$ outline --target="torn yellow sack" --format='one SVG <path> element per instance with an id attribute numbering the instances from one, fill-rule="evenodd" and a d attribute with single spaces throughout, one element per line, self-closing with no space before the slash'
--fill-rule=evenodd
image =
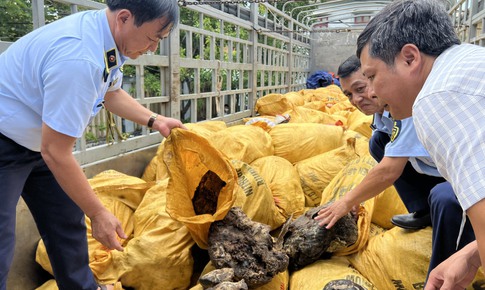
<path id="1" fill-rule="evenodd" d="M 169 176 L 169 181 L 167 191 L 167 211 L 172 218 L 185 224 L 197 244 L 203 249 L 207 249 L 208 230 L 212 222 L 223 219 L 229 210 L 233 206 L 235 199 L 234 191 L 237 180 L 237 175 L 228 158 L 210 144 L 208 140 L 188 130 L 174 129 L 166 140 L 163 152 L 163 160 L 168 168 Z M 203 214 L 197 215 L 194 210 L 193 199 L 196 191 L 200 184 L 202 179 L 209 171 L 216 175 L 225 185 L 218 194 L 217 201 L 217 208 L 213 214 Z M 256 127 L 255 129 L 264 131 Z"/>

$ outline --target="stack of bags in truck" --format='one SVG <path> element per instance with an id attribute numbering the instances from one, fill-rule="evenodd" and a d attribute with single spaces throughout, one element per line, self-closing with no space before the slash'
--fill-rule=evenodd
<path id="1" fill-rule="evenodd" d="M 358 184 L 376 163 L 367 150 L 372 119 L 354 108 L 336 85 L 326 87 L 282 94 L 269 94 L 257 100 L 255 109 L 259 116 L 244 120 L 246 124 L 227 127 L 221 120 L 187 124 L 188 130 L 177 129 L 159 145 L 158 151 L 146 168 L 142 178 L 129 176 L 113 170 L 103 172 L 90 179 L 91 185 L 102 201 L 121 221 L 128 238 L 122 241 L 124 252 L 110 251 L 92 238 L 89 219 L 87 219 L 90 265 L 97 279 L 103 284 L 119 282 L 124 286 L 140 290 L 167 289 L 204 289 L 196 280 L 202 275 L 214 269 L 212 263 L 193 254 L 194 248 L 207 249 L 210 224 L 222 220 L 232 207 L 240 207 L 251 220 L 267 225 L 275 236 L 289 218 L 296 219 L 311 209 L 338 199 Z M 431 228 L 409 232 L 392 226 L 390 217 L 407 212 L 394 187 L 390 187 L 374 198 L 362 204 L 358 212 L 358 237 L 355 243 L 334 253 L 330 258 L 319 260 L 298 270 L 280 272 L 268 283 L 256 289 L 290 289 L 294 290 L 321 289 L 327 286 L 351 281 L 364 289 L 415 289 L 424 283 L 431 251 Z M 193 205 L 194 195 L 208 172 L 215 175 L 223 186 L 217 196 L 217 207 L 212 214 L 196 214 Z M 52 273 L 43 243 L 39 242 L 36 259 L 43 268 Z M 57 289 L 52 280 L 37 289 Z"/>

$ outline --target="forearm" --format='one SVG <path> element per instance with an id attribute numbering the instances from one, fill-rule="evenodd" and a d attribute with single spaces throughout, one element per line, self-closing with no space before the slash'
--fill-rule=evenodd
<path id="1" fill-rule="evenodd" d="M 407 158 L 385 158 L 382 161 L 369 171 L 365 177 L 356 187 L 346 194 L 343 198 L 351 204 L 359 204 L 376 196 L 389 187 L 393 185 L 393 184 L 402 173 L 404 167 L 407 161 Z"/>
<path id="2" fill-rule="evenodd" d="M 477 269 L 480 265 L 480 260 L 479 249 L 477 243 L 477 241 L 474 241 L 463 247 L 461 251 L 457 252 L 459 253 L 465 257 L 471 264 L 477 266 Z"/>
<path id="3" fill-rule="evenodd" d="M 82 170 L 72 154 L 72 149 L 76 138 L 59 133 L 53 130 L 45 124 L 43 124 L 42 131 L 42 137 L 41 154 L 45 162 L 61 187 L 66 193 L 83 211 L 87 215 L 91 217 L 104 210 L 104 207 L 97 197 L 87 180 Z"/>
<path id="4" fill-rule="evenodd" d="M 477 265 L 485 265 L 485 221 L 484 217 L 485 207 L 485 199 L 481 200 L 472 206 L 467 210 L 467 214 L 473 227 L 476 239 L 475 244 L 475 248 L 470 249 L 468 254 L 472 257 L 473 252 L 471 251 L 475 250 L 479 252 L 479 256 L 477 252 L 477 255 L 481 258 L 481 263 Z M 473 261 L 473 263 L 479 263 L 480 261 Z"/>
<path id="5" fill-rule="evenodd" d="M 93 217 L 106 209 L 104 207 L 94 192 L 77 162 L 72 154 L 69 156 L 58 156 L 60 155 L 45 153 L 43 157 L 47 165 L 54 175 L 59 184 L 66 193 L 83 211 L 88 217 Z"/>
<path id="6" fill-rule="evenodd" d="M 145 107 L 138 103 L 138 101 L 130 96 L 128 93 L 121 89 L 114 92 L 108 92 L 105 97 L 105 105 L 106 109 L 120 117 L 130 120 L 141 125 L 147 125 L 150 116 L 154 113 Z"/>

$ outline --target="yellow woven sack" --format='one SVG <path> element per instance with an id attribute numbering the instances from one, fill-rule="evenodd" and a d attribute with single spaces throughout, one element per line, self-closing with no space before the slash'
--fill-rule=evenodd
<path id="1" fill-rule="evenodd" d="M 295 165 L 305 197 L 305 206 L 311 207 L 315 207 L 320 205 L 322 193 L 323 191 L 337 174 L 352 160 L 360 157 L 356 154 L 355 145 L 355 139 L 349 138 L 344 146 L 332 150 L 309 158 L 298 162 Z"/>
<path id="2" fill-rule="evenodd" d="M 236 198 L 233 205 L 235 207 L 240 207 L 249 218 L 254 221 L 269 225 L 272 230 L 273 230 L 279 227 L 286 221 L 286 217 L 281 212 L 280 208 L 277 207 L 276 202 L 268 183 L 264 179 L 251 165 L 238 160 L 232 160 L 232 163 L 237 173 L 238 179 L 236 188 L 234 193 Z"/>
<path id="3" fill-rule="evenodd" d="M 315 89 L 304 89 L 297 91 L 297 93 L 303 96 L 308 95 L 310 95 L 314 93 Z"/>
<path id="4" fill-rule="evenodd" d="M 112 262 L 112 257 L 109 253 L 116 252 L 108 249 L 92 237 L 92 232 L 90 219 L 86 216 L 87 237 L 88 245 L 89 265 L 99 283 L 110 284 L 119 281 L 119 275 L 115 272 L 109 270 Z M 118 218 L 122 225 L 123 230 L 128 237 L 127 240 L 119 239 L 124 248 L 132 237 L 133 238 L 134 227 L 133 222 L 133 210 L 119 200 L 109 196 L 99 196 L 100 200 L 106 208 Z M 42 240 L 40 240 L 36 251 L 36 262 L 49 273 L 53 274 L 52 268 L 47 254 L 45 246 Z"/>
<path id="5" fill-rule="evenodd" d="M 230 159 L 240 160 L 247 163 L 250 163 L 258 158 L 273 155 L 274 149 L 271 137 L 266 131 L 261 128 L 256 126 L 236 125 L 237 126 L 232 126 L 213 134 L 209 140 L 212 145 L 224 154 Z"/>
<path id="6" fill-rule="evenodd" d="M 284 113 L 290 115 L 290 123 L 318 123 L 332 125 L 340 124 L 344 124 L 345 118 L 335 115 L 330 115 L 324 112 L 317 110 L 307 108 L 303 107 L 296 107 Z"/>
<path id="7" fill-rule="evenodd" d="M 314 90 L 317 91 L 322 91 L 331 92 L 335 92 L 339 94 L 343 95 L 343 93 L 341 89 L 338 85 L 334 84 L 332 84 L 325 87 L 321 87 Z M 344 97 L 346 98 L 345 94 Z"/>
<path id="8" fill-rule="evenodd" d="M 274 155 L 285 158 L 293 164 L 297 162 L 319 154 L 324 153 L 339 147 L 342 145 L 341 140 L 343 133 L 343 128 L 339 126 L 311 123 L 289 123 L 285 124 L 280 124 L 272 128 L 272 129 L 269 133 L 272 139 L 274 147 Z"/>
<path id="9" fill-rule="evenodd" d="M 350 264 L 346 257 L 333 256 L 331 259 L 325 260 L 319 260 L 297 271 L 293 272 L 290 276 L 290 289 L 302 290 L 306 289 L 310 290 L 315 289 L 326 289 L 325 287 L 333 282 L 340 280 L 348 280 L 358 285 L 364 290 L 376 290 L 376 288 L 361 274 L 354 268 Z M 349 287 L 344 289 L 358 289 L 355 287 L 353 288 Z M 329 289 L 340 289 L 335 287 Z"/>
<path id="10" fill-rule="evenodd" d="M 331 107 L 332 105 L 333 104 L 329 104 L 325 101 L 321 100 L 313 100 L 305 103 L 302 107 L 309 109 L 312 109 L 317 110 L 323 112 L 327 112 L 327 107 Z"/>
<path id="11" fill-rule="evenodd" d="M 162 179 L 168 178 L 168 172 L 166 166 L 163 161 L 163 157 L 162 154 L 164 147 L 166 139 L 163 139 L 157 149 L 156 155 L 151 161 L 146 168 L 142 178 L 147 181 L 164 180 Z M 207 139 L 209 138 L 216 132 L 227 128 L 226 122 L 220 121 L 203 121 L 205 122 L 192 123 L 188 123 L 184 124 L 189 130 Z"/>
<path id="12" fill-rule="evenodd" d="M 233 205 L 235 200 L 234 190 L 237 182 L 237 175 L 229 160 L 220 151 L 215 148 L 204 138 L 188 130 L 178 129 L 174 129 L 167 139 L 163 153 L 163 159 L 168 169 L 169 175 L 169 182 L 167 192 L 167 211 L 172 218 L 185 224 L 189 230 L 196 243 L 203 249 L 207 249 L 208 230 L 212 222 L 218 220 L 222 220 Z M 207 173 L 214 173 L 225 185 L 218 194 L 217 201 L 217 208 L 213 214 L 196 214 L 192 203 L 195 193 L 203 178 Z M 254 128 L 257 130 L 264 131 L 259 128 Z"/>
<path id="13" fill-rule="evenodd" d="M 223 121 L 203 121 L 205 122 L 192 123 L 188 123 L 184 124 L 189 130 L 198 134 L 206 138 L 210 138 L 210 136 L 214 133 L 222 130 L 227 128 L 227 124 Z"/>
<path id="14" fill-rule="evenodd" d="M 322 198 L 321 205 L 340 199 L 344 195 L 360 183 L 368 173 L 368 171 L 376 165 L 375 160 L 369 156 L 365 156 L 353 160 L 336 175 L 322 193 Z M 374 199 L 370 199 L 361 204 L 358 213 L 358 238 L 356 243 L 335 253 L 337 255 L 346 255 L 354 253 L 364 248 L 369 238 L 369 231 L 371 223 L 371 219 L 374 211 Z"/>
<path id="15" fill-rule="evenodd" d="M 91 186 L 97 195 L 100 196 L 112 197 L 124 203 L 132 209 L 136 209 L 143 198 L 145 192 L 154 184 L 145 182 L 143 179 L 136 177 L 124 174 L 115 170 L 107 170 L 100 173 L 88 180 Z"/>
<path id="16" fill-rule="evenodd" d="M 382 234 L 387 231 L 387 230 L 373 223 L 371 223 L 369 234 L 369 239 L 375 236 Z"/>
<path id="17" fill-rule="evenodd" d="M 157 180 L 157 174 L 158 160 L 157 156 L 154 156 L 149 162 L 145 168 L 141 177 L 141 179 L 145 181 L 146 182 L 152 182 Z"/>
<path id="18" fill-rule="evenodd" d="M 337 115 L 345 117 L 347 120 L 348 118 L 353 111 L 351 110 L 338 110 L 332 113 L 335 115 Z"/>
<path id="19" fill-rule="evenodd" d="M 146 182 L 139 178 L 127 175 L 114 170 L 107 170 L 100 173 L 88 180 L 91 186 L 105 207 L 118 218 L 128 239 L 120 241 L 123 247 L 131 239 L 134 230 L 133 221 L 133 212 L 138 206 L 151 184 Z M 109 256 L 109 250 L 92 237 L 90 218 L 86 217 L 89 263 L 96 278 L 102 282 L 106 282 L 97 274 L 104 273 L 111 262 L 111 256 Z M 40 240 L 36 252 L 36 262 L 42 266 L 42 268 L 52 274 L 53 272 L 42 240 Z M 108 283 L 113 283 L 119 280 L 116 275 L 112 275 Z M 99 259 L 100 254 L 103 258 Z"/>
<path id="20" fill-rule="evenodd" d="M 349 257 L 350 263 L 372 283 L 379 289 L 422 289 L 425 281 L 431 253 L 431 227 L 416 231 L 410 231 L 395 227 L 380 235 L 375 236 L 370 239 L 366 248 L 356 254 Z"/>
<path id="21" fill-rule="evenodd" d="M 395 226 L 391 223 L 391 218 L 395 215 L 409 213 L 397 192 L 394 186 L 391 186 L 385 190 L 381 193 L 375 197 L 375 205 L 374 212 L 372 218 L 372 222 L 386 229 L 390 229 Z"/>
<path id="22" fill-rule="evenodd" d="M 257 99 L 255 106 L 255 111 L 260 115 L 266 115 L 275 116 L 279 114 L 282 114 L 295 106 L 293 103 L 281 94 L 269 94 Z"/>
<path id="23" fill-rule="evenodd" d="M 323 101 L 329 104 L 334 104 L 347 99 L 347 98 L 343 93 L 340 88 L 336 85 L 329 85 L 329 86 L 312 89 L 306 89 L 299 91 L 299 94 L 304 96 L 305 102 L 319 101 Z"/>
<path id="24" fill-rule="evenodd" d="M 286 271 L 278 273 L 270 282 L 266 284 L 256 288 L 250 288 L 253 290 L 287 290 L 289 285 L 289 273 L 287 269 Z M 202 276 L 216 269 L 210 261 L 203 270 L 200 276 Z M 188 290 L 203 290 L 204 288 L 199 284 L 198 284 L 193 287 Z"/>
<path id="25" fill-rule="evenodd" d="M 188 123 L 184 124 L 189 130 L 207 139 L 214 134 L 214 133 L 227 128 L 226 122 L 220 121 L 203 121 L 205 122 L 192 123 Z M 155 172 L 156 170 L 156 180 L 161 180 L 168 177 L 168 173 L 166 167 L 164 163 L 162 154 L 164 146 L 166 139 L 163 139 L 157 149 L 156 155 L 154 158 L 157 160 L 153 163 L 156 167 Z"/>
<path id="26" fill-rule="evenodd" d="M 287 99 L 289 103 L 294 105 L 295 106 L 301 106 L 305 103 L 305 99 L 304 96 L 303 96 L 297 92 L 288 92 L 283 95 L 283 98 Z"/>
<path id="27" fill-rule="evenodd" d="M 58 288 L 55 280 L 53 279 L 46 281 L 44 284 L 39 287 L 35 288 L 35 290 L 56 290 L 60 289 Z M 117 282 L 119 283 L 115 283 L 114 288 L 114 290 L 123 290 L 121 283 Z"/>
<path id="28" fill-rule="evenodd" d="M 251 117 L 243 118 L 243 123 L 245 124 L 250 121 L 254 119 L 266 119 L 271 121 L 274 122 L 275 118 L 275 116 L 265 115 L 260 115 L 256 117 Z"/>
<path id="29" fill-rule="evenodd" d="M 348 98 L 344 94 L 338 85 L 329 85 L 329 86 L 318 88 L 314 90 L 314 96 L 323 100 L 326 100 L 328 104 L 329 103 L 335 104 L 336 103 L 347 100 Z"/>
<path id="30" fill-rule="evenodd" d="M 355 131 L 362 134 L 364 136 L 368 138 L 370 138 L 372 134 L 372 130 L 370 126 L 371 126 L 373 120 L 373 116 L 371 115 L 366 115 L 359 111 L 360 110 L 356 110 L 351 113 L 347 119 L 347 123 L 348 129 Z"/>
<path id="31" fill-rule="evenodd" d="M 348 111 L 352 112 L 356 110 L 357 110 L 355 106 L 352 105 L 348 99 L 345 99 L 327 108 L 327 113 L 332 114 L 334 114 L 340 111 Z"/>
<path id="32" fill-rule="evenodd" d="M 344 131 L 342 139 L 342 144 L 346 144 L 348 139 L 351 138 L 355 139 L 355 150 L 357 155 L 359 156 L 370 155 L 369 150 L 369 139 L 361 134 L 355 131 L 348 129 Z"/>
<path id="33" fill-rule="evenodd" d="M 251 165 L 265 181 L 269 186 L 276 205 L 283 217 L 288 218 L 292 215 L 296 218 L 304 213 L 305 203 L 305 199 L 298 174 L 294 166 L 284 158 L 276 156 L 267 156 L 255 160 Z"/>
<path id="34" fill-rule="evenodd" d="M 191 248 L 195 243 L 190 233 L 184 224 L 173 219 L 166 213 L 166 199 L 168 183 L 168 178 L 148 190 L 141 204 L 134 214 L 134 237 L 128 243 L 122 252 L 110 251 L 111 261 L 106 271 L 97 275 L 108 281 L 111 275 L 115 274 L 124 286 L 130 287 L 140 290 L 167 289 L 187 289 L 190 285 L 190 281 L 193 271 L 193 259 L 191 253 Z"/>

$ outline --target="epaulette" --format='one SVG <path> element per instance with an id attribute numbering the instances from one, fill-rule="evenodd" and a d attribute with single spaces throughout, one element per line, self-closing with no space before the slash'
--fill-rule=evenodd
<path id="1" fill-rule="evenodd" d="M 105 65 L 105 69 L 103 73 L 103 78 L 104 82 L 106 82 L 108 78 L 110 72 L 113 67 L 117 66 L 117 55 L 116 50 L 114 47 L 113 49 L 106 51 L 105 52 L 104 57 Z"/>

